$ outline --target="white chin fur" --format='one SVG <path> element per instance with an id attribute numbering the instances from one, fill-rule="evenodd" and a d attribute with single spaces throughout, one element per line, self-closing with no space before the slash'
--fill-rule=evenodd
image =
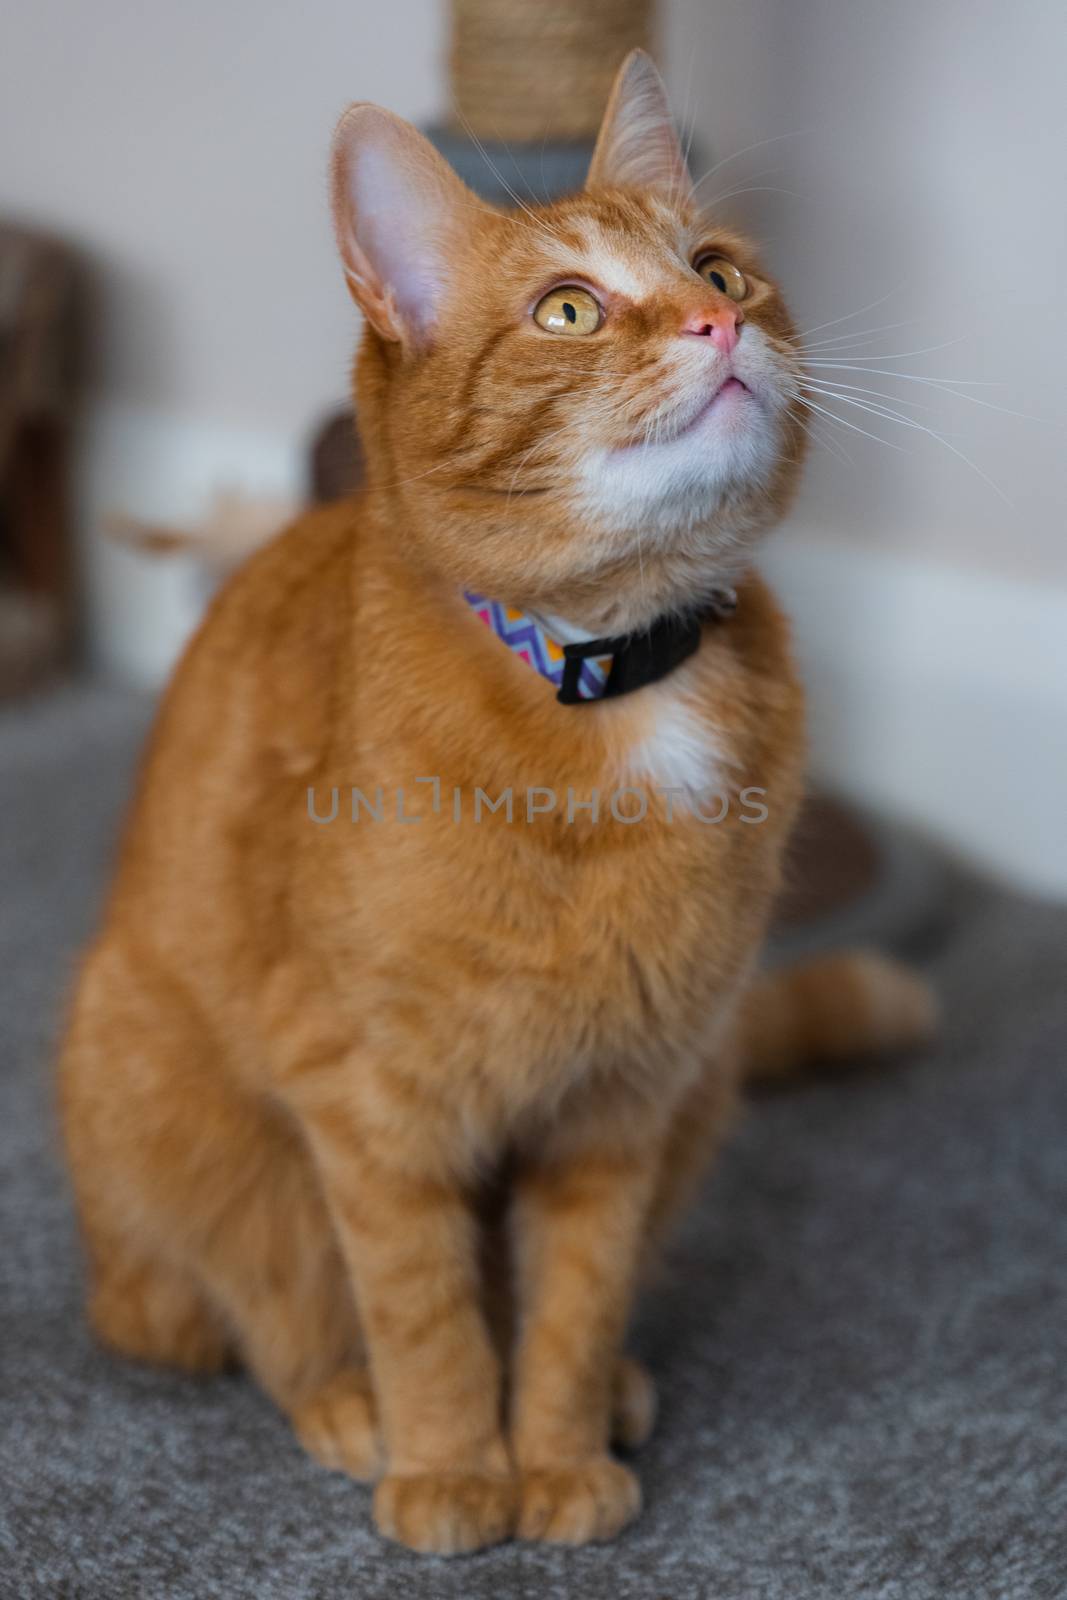
<path id="1" fill-rule="evenodd" d="M 785 360 L 770 347 L 758 329 L 750 329 L 731 367 L 751 393 L 727 396 L 689 431 L 669 442 L 633 446 L 623 449 L 599 449 L 586 456 L 580 468 L 576 509 L 597 522 L 622 529 L 639 525 L 644 531 L 669 533 L 709 522 L 727 499 L 771 481 L 782 447 L 780 420 L 786 408 L 791 380 Z"/>

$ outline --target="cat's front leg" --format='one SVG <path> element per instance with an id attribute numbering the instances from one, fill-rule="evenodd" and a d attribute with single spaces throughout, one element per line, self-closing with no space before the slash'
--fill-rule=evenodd
<path id="1" fill-rule="evenodd" d="M 516 1360 L 512 1413 L 512 1449 L 520 1479 L 519 1536 L 574 1545 L 615 1536 L 641 1509 L 637 1478 L 609 1454 L 612 1380 L 631 1302 L 657 1170 L 658 1134 L 650 1128 L 641 1140 L 615 1141 L 603 1128 L 579 1138 L 569 1128 L 566 1150 L 540 1157 L 519 1179 L 515 1218 L 522 1325 Z"/>
<path id="2" fill-rule="evenodd" d="M 377 1397 L 388 1468 L 373 1497 L 375 1520 L 381 1533 L 419 1551 L 450 1554 L 473 1550 L 509 1537 L 515 1529 L 516 1487 L 501 1424 L 501 1372 L 481 1308 L 476 1222 L 463 1191 L 438 1160 L 417 1164 L 410 1135 L 401 1144 L 372 1136 L 350 1111 L 320 1106 L 305 1120 L 341 1246 L 352 1275 Z M 441 1149 L 437 1137 L 426 1146 Z"/>

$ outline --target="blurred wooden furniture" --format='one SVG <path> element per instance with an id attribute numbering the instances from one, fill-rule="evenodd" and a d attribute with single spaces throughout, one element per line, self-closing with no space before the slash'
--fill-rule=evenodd
<path id="1" fill-rule="evenodd" d="M 0 697 L 20 690 L 61 662 L 70 644 L 72 617 L 72 556 L 69 523 L 69 444 L 74 364 L 74 260 L 68 248 L 54 239 L 0 222 Z"/>
<path id="2" fill-rule="evenodd" d="M 365 474 L 364 456 L 353 413 L 349 410 L 341 410 L 326 419 L 315 433 L 311 445 L 309 468 L 309 483 L 311 498 L 314 503 L 328 503 L 356 493 L 363 485 Z"/>

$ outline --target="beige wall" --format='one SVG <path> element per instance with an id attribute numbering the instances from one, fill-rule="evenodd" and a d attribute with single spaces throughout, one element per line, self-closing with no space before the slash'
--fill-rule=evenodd
<path id="1" fill-rule="evenodd" d="M 852 470 L 817 448 L 795 524 L 816 535 L 1067 586 L 1067 450 L 1067 322 L 1062 311 L 1067 269 L 1064 78 L 1067 63 L 1067 7 L 1057 0 L 752 0 L 677 5 L 667 41 L 670 76 L 680 106 L 685 104 L 691 62 L 698 62 L 690 95 L 699 131 L 718 159 L 755 140 L 792 135 L 726 165 L 706 192 L 750 182 L 792 192 L 750 194 L 729 202 L 766 242 L 804 328 L 822 324 L 886 296 L 883 303 L 812 338 L 907 321 L 863 349 L 873 354 L 948 347 L 896 363 L 903 372 L 980 381 L 972 395 L 1038 420 L 1010 416 L 903 381 L 891 386 L 915 420 L 939 432 L 997 485 L 1005 499 L 946 446 L 841 404 L 838 414 L 893 441 L 900 450 L 882 448 L 841 427 L 834 435 L 856 462 Z M 829 375 L 873 389 L 884 387 L 881 377 L 843 372 Z"/>
<path id="2" fill-rule="evenodd" d="M 324 161 L 333 121 L 350 99 L 376 98 L 415 118 L 439 110 L 440 0 L 304 0 L 181 0 L 34 0 L 6 7 L 0 46 L 0 207 L 63 230 L 87 253 L 93 270 L 100 316 L 94 372 L 99 389 L 112 400 L 283 434 L 303 430 L 327 400 L 344 393 L 354 320 L 336 268 L 326 212 Z"/>

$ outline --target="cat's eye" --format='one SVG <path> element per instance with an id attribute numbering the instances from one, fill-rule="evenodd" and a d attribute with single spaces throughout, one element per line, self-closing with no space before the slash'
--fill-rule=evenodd
<path id="1" fill-rule="evenodd" d="M 583 336 L 595 332 L 602 323 L 601 307 L 591 293 L 577 286 L 566 286 L 552 290 L 539 301 L 533 312 L 534 321 L 547 332 L 569 336 Z"/>
<path id="2" fill-rule="evenodd" d="M 710 252 L 698 259 L 695 264 L 695 269 L 702 278 L 734 301 L 739 301 L 745 297 L 748 287 L 745 277 L 737 267 L 725 257 Z"/>

